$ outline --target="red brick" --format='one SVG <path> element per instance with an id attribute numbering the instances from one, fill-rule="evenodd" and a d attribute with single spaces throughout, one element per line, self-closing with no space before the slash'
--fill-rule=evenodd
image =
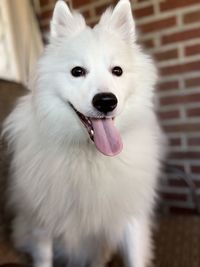
<path id="1" fill-rule="evenodd" d="M 174 179 L 170 178 L 169 181 L 169 185 L 173 187 L 188 187 L 188 186 L 184 179 Z"/>
<path id="2" fill-rule="evenodd" d="M 188 56 L 193 55 L 200 54 L 200 44 L 196 44 L 196 45 L 187 46 L 185 49 L 185 55 Z"/>
<path id="3" fill-rule="evenodd" d="M 187 110 L 187 116 L 190 117 L 200 117 L 200 108 L 191 108 Z"/>
<path id="4" fill-rule="evenodd" d="M 45 11 L 40 14 L 40 20 L 52 19 L 51 18 L 53 13 L 53 9 L 52 9 Z"/>
<path id="5" fill-rule="evenodd" d="M 181 104 L 195 102 L 200 102 L 200 93 L 193 93 L 195 94 L 182 95 L 178 95 L 174 96 L 176 95 L 165 97 L 161 97 L 160 100 L 160 104 L 162 105 L 177 104 Z"/>
<path id="6" fill-rule="evenodd" d="M 189 140 L 187 141 L 188 145 L 193 146 L 200 146 L 200 137 L 192 137 L 187 139 Z"/>
<path id="7" fill-rule="evenodd" d="M 200 85 L 200 77 L 195 77 L 197 78 L 190 78 L 185 80 L 185 86 L 188 87 L 199 87 Z"/>
<path id="8" fill-rule="evenodd" d="M 191 124 L 185 123 L 176 123 L 178 124 L 168 125 L 164 125 L 163 128 L 165 132 L 169 133 L 176 132 L 174 133 L 181 132 L 199 132 L 200 130 L 200 124 L 196 123 L 189 123 Z"/>
<path id="9" fill-rule="evenodd" d="M 158 90 L 164 91 L 167 90 L 171 90 L 178 89 L 179 87 L 179 82 L 177 81 L 170 81 L 168 82 L 159 83 L 158 86 Z"/>
<path id="10" fill-rule="evenodd" d="M 181 146 L 181 139 L 179 138 L 170 138 L 169 141 L 169 145 L 172 146 Z"/>
<path id="11" fill-rule="evenodd" d="M 152 5 L 147 7 L 146 7 L 133 10 L 134 17 L 138 19 L 139 18 L 140 18 L 152 15 L 154 14 L 154 10 Z"/>
<path id="12" fill-rule="evenodd" d="M 200 61 L 198 61 L 194 62 L 186 63 L 182 64 L 178 64 L 173 66 L 169 66 L 160 68 L 160 73 L 162 76 L 166 76 L 176 74 L 180 74 L 190 72 L 196 71 L 200 71 Z"/>
<path id="13" fill-rule="evenodd" d="M 185 7 L 190 5 L 199 3 L 199 0 L 166 0 L 162 2 L 161 2 L 160 6 L 160 10 L 162 11 L 166 11 L 178 8 Z"/>
<path id="14" fill-rule="evenodd" d="M 108 6 L 108 4 L 103 4 L 101 5 L 97 7 L 96 6 L 95 12 L 97 16 L 99 16 L 105 11 Z"/>
<path id="15" fill-rule="evenodd" d="M 193 159 L 196 160 L 196 159 L 200 160 L 200 152 L 195 152 L 197 151 L 192 152 L 190 151 L 186 151 L 184 152 L 171 152 L 170 157 L 172 159 L 176 159 L 189 160 Z"/>
<path id="16" fill-rule="evenodd" d="M 163 193 L 161 194 L 164 199 L 167 200 L 171 200 L 182 201 L 186 201 L 187 199 L 187 195 L 183 193 L 175 194 L 177 193 Z"/>
<path id="17" fill-rule="evenodd" d="M 195 22 L 200 21 L 200 10 L 197 10 L 199 11 L 192 12 L 185 15 L 184 16 L 183 20 L 186 24 Z"/>
<path id="18" fill-rule="evenodd" d="M 161 40 L 162 44 L 167 44 L 177 42 L 179 42 L 192 39 L 199 38 L 200 34 L 200 28 L 196 28 L 198 29 L 194 29 L 186 30 L 184 31 L 171 34 L 164 35 Z"/>
<path id="19" fill-rule="evenodd" d="M 170 166 L 176 169 L 173 171 L 179 172 L 180 174 L 180 172 L 184 173 L 185 171 L 185 166 L 181 164 L 174 164 Z M 170 174 L 169 173 L 169 175 L 170 175 Z"/>
<path id="20" fill-rule="evenodd" d="M 180 111 L 178 110 L 172 110 L 170 111 L 160 111 L 158 114 L 158 115 L 161 121 L 162 120 L 171 119 L 175 119 L 180 117 Z"/>
<path id="21" fill-rule="evenodd" d="M 85 5 L 94 2 L 91 0 L 73 0 L 73 7 L 76 8 L 81 7 L 79 6 L 84 6 Z"/>
<path id="22" fill-rule="evenodd" d="M 191 166 L 190 169 L 191 167 L 191 172 L 196 174 L 200 174 L 200 166 Z"/>
<path id="23" fill-rule="evenodd" d="M 176 179 L 170 178 L 169 181 L 169 185 L 175 187 L 188 187 L 188 185 L 184 179 L 185 178 Z M 200 181 L 195 180 L 193 181 L 192 181 L 197 188 L 199 188 L 200 186 Z"/>
<path id="24" fill-rule="evenodd" d="M 154 58 L 158 61 L 165 61 L 177 58 L 178 56 L 178 50 L 176 49 L 172 49 L 164 52 L 158 52 L 154 54 Z"/>
<path id="25" fill-rule="evenodd" d="M 175 214 L 179 214 L 184 215 L 182 214 L 189 215 L 199 215 L 198 211 L 196 210 L 198 209 L 193 208 L 189 208 L 179 207 L 171 206 L 170 209 L 170 213 Z"/>
<path id="26" fill-rule="evenodd" d="M 152 39 L 147 39 L 149 40 L 145 40 L 140 43 L 146 48 L 153 48 L 154 46 L 154 40 Z"/>
<path id="27" fill-rule="evenodd" d="M 144 33 L 147 33 L 155 31 L 160 31 L 160 30 L 175 26 L 176 24 L 176 18 L 174 17 L 170 17 L 170 18 L 158 20 L 151 22 L 142 24 L 139 26 L 140 30 Z"/>
<path id="28" fill-rule="evenodd" d="M 195 186 L 199 188 L 200 188 L 200 181 L 198 180 L 194 180 L 196 181 L 193 181 Z"/>
<path id="29" fill-rule="evenodd" d="M 40 0 L 40 3 L 41 7 L 45 6 L 51 3 L 53 1 L 49 0 Z"/>

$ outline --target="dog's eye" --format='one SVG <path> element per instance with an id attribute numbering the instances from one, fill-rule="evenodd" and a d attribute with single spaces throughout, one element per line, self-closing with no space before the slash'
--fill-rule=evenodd
<path id="1" fill-rule="evenodd" d="M 71 72 L 72 76 L 77 77 L 85 76 L 87 72 L 86 69 L 82 68 L 84 67 L 77 66 L 75 67 L 71 70 Z"/>
<path id="2" fill-rule="evenodd" d="M 112 68 L 112 74 L 119 77 L 120 76 L 123 74 L 123 71 L 121 67 L 117 66 L 116 66 Z"/>

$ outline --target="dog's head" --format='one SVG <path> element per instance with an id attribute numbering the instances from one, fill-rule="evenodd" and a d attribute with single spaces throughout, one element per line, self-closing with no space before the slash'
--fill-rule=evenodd
<path id="1" fill-rule="evenodd" d="M 140 96 L 145 95 L 146 99 L 151 99 L 151 88 L 155 80 L 154 69 L 152 70 L 148 57 L 144 56 L 136 42 L 136 37 L 135 24 L 132 15 L 130 2 L 127 0 L 120 0 L 114 9 L 108 9 L 102 16 L 99 23 L 93 28 L 87 26 L 83 17 L 78 13 L 72 13 L 66 3 L 60 0 L 56 3 L 51 24 L 51 32 L 50 43 L 45 52 L 39 64 L 39 80 L 40 93 L 45 92 L 48 96 L 52 96 L 66 106 L 66 113 L 70 113 L 75 120 L 71 122 L 82 129 L 83 125 L 87 129 L 88 134 L 84 132 L 87 138 L 90 137 L 95 143 L 98 150 L 107 155 L 114 155 L 119 153 L 122 148 L 122 142 L 116 126 L 121 115 L 121 122 L 125 116 L 123 116 L 130 107 L 131 99 L 138 107 Z M 144 93 L 144 86 L 148 86 L 148 92 Z M 132 113 L 134 109 L 132 105 Z"/>

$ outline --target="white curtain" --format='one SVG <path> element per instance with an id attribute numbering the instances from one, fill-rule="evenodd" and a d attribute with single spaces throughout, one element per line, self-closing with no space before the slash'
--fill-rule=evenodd
<path id="1" fill-rule="evenodd" d="M 36 61 L 43 49 L 43 45 L 40 31 L 38 25 L 37 21 L 34 14 L 32 5 L 30 0 L 0 0 L 0 8 L 2 19 L 1 31 L 5 31 L 4 35 L 5 35 L 7 55 L 9 57 L 8 62 L 10 66 L 11 75 L 11 79 L 15 80 L 22 83 L 26 85 L 29 74 L 34 67 Z"/>

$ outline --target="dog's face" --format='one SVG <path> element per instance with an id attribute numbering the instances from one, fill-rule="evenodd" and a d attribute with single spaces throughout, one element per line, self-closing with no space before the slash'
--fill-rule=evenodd
<path id="1" fill-rule="evenodd" d="M 114 155 L 120 152 L 122 148 L 122 144 L 121 139 L 115 126 L 115 118 L 119 116 L 124 110 L 127 100 L 134 91 L 134 77 L 138 75 L 134 71 L 134 59 L 133 46 L 137 50 L 135 43 L 135 26 L 131 11 L 130 1 L 126 0 L 121 0 L 113 10 L 108 10 L 103 14 L 99 23 L 92 29 L 86 26 L 85 21 L 81 15 L 71 13 L 67 5 L 62 1 L 58 1 L 55 8 L 51 24 L 51 43 L 44 56 L 41 66 L 41 72 L 48 78 L 49 90 L 58 97 L 63 102 L 70 107 L 71 111 L 79 117 L 80 121 L 86 128 L 90 137 L 95 143 L 98 149 L 103 153 L 107 155 Z"/>

